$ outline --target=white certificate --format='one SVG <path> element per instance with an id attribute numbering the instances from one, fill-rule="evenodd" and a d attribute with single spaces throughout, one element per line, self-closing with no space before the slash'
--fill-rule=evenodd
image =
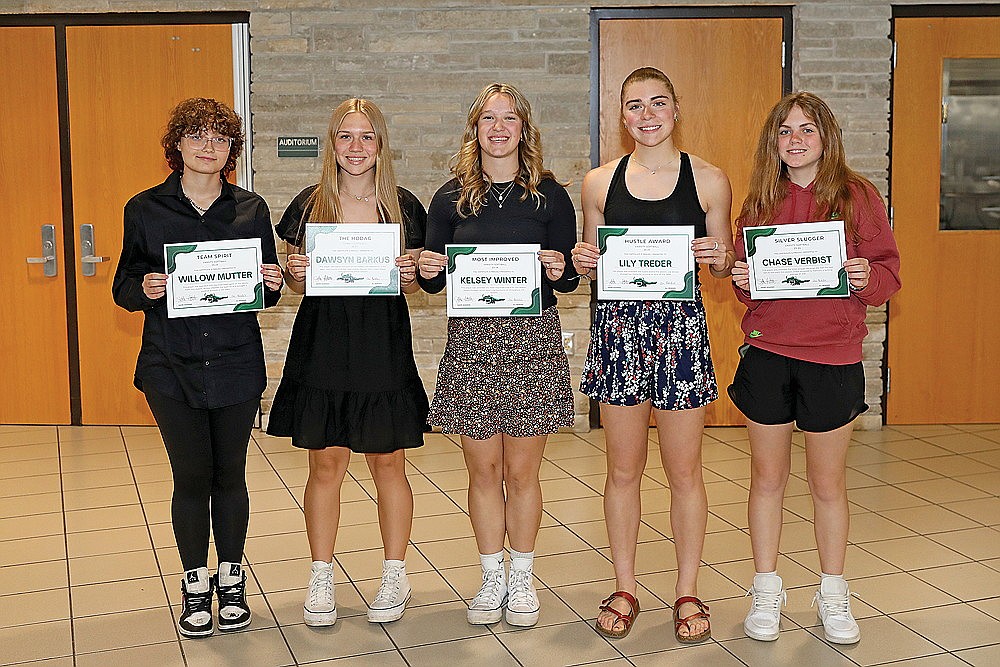
<path id="1" fill-rule="evenodd" d="M 849 297 L 848 277 L 842 264 L 847 260 L 843 220 L 832 220 L 825 222 L 816 222 L 754 227 L 745 227 L 743 231 L 748 263 L 751 299 L 770 299 L 833 297 Z"/>
<path id="2" fill-rule="evenodd" d="M 447 316 L 454 317 L 537 316 L 541 314 L 541 265 L 538 259 L 539 244 L 487 244 L 475 246 L 446 245 L 447 263 Z"/>
<path id="3" fill-rule="evenodd" d="M 262 273 L 260 267 L 262 263 L 260 238 L 190 243 L 164 244 L 164 254 L 167 277 L 166 290 L 168 318 L 174 318 L 246 311 L 262 310 L 264 306 Z"/>
<path id="4" fill-rule="evenodd" d="M 400 295 L 400 276 L 394 259 L 400 254 L 400 224 L 351 223 L 347 224 L 307 223 L 305 227 L 305 250 L 310 260 L 306 269 L 305 290 L 306 295 Z"/>
<path id="5" fill-rule="evenodd" d="M 696 265 L 691 247 L 694 236 L 694 225 L 668 226 L 598 227 L 598 245 L 600 252 L 597 270 L 597 298 L 601 300 L 693 300 Z"/>

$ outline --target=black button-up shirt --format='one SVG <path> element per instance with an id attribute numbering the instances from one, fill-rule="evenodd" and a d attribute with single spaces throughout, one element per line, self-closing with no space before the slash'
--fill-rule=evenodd
<path id="1" fill-rule="evenodd" d="M 134 196 L 125 206 L 123 246 L 112 287 L 115 303 L 129 311 L 143 311 L 145 315 L 141 347 L 135 371 L 134 384 L 138 389 L 149 388 L 198 408 L 218 408 L 259 398 L 266 385 L 266 373 L 260 329 L 254 311 L 168 319 L 166 297 L 151 301 L 142 291 L 142 280 L 146 273 L 165 273 L 163 244 L 253 238 L 260 238 L 263 264 L 278 264 L 269 211 L 262 197 L 224 181 L 220 196 L 202 217 L 183 197 L 179 172 L 174 172 L 161 184 Z M 273 291 L 264 286 L 265 308 L 274 305 L 280 297 L 280 290 Z"/>

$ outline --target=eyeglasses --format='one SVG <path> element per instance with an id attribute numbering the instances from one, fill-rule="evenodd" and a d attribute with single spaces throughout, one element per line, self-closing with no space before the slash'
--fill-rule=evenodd
<path id="1" fill-rule="evenodd" d="M 222 136 L 210 137 L 198 133 L 186 134 L 182 136 L 186 139 L 193 148 L 206 148 L 210 143 L 212 147 L 217 150 L 229 149 L 232 144 L 232 138 Z"/>

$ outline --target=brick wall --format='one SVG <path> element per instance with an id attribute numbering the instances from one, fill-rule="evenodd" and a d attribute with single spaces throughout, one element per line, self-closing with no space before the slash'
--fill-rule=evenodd
<path id="1" fill-rule="evenodd" d="M 348 96 L 370 97 L 387 113 L 399 181 L 426 202 L 447 176 L 447 160 L 456 149 L 467 106 L 483 84 L 500 79 L 518 85 L 530 99 L 543 134 L 546 162 L 561 179 L 571 179 L 570 194 L 579 204 L 579 186 L 589 165 L 589 6 L 572 0 L 501 0 L 487 4 L 474 0 L 330 0 L 243 0 L 232 2 L 201 0 L 0 0 L 0 13 L 247 10 L 251 12 L 255 189 L 270 203 L 276 219 L 293 195 L 318 177 L 319 161 L 275 158 L 275 139 L 278 134 L 323 135 L 331 108 Z M 793 13 L 793 89 L 814 91 L 828 101 L 840 119 L 851 164 L 887 193 L 890 59 L 890 3 L 879 0 L 814 0 L 796 4 Z M 443 297 L 421 294 L 409 296 L 417 363 L 430 392 L 445 334 Z M 881 372 L 886 316 L 884 307 L 869 313 L 871 334 L 864 347 L 868 400 L 873 409 L 859 421 L 860 428 L 878 428 L 881 423 Z M 291 295 L 277 308 L 262 315 L 270 381 L 265 405 L 277 384 L 297 299 Z M 559 297 L 564 328 L 576 335 L 571 367 L 578 378 L 588 338 L 588 298 L 582 293 Z M 576 428 L 586 429 L 587 400 L 578 394 Z M 651 3 L 608 0 L 599 6 L 647 6 Z M 719 1 L 716 5 L 760 5 L 785 3 Z M 661 0 L 660 6 L 696 4 Z"/>

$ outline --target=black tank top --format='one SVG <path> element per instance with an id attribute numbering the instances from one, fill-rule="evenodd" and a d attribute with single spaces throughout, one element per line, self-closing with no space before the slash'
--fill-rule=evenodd
<path id="1" fill-rule="evenodd" d="M 646 200 L 636 198 L 628 190 L 625 180 L 625 173 L 631 154 L 624 156 L 615 171 L 609 186 L 604 209 L 604 225 L 613 226 L 663 225 L 694 225 L 695 238 L 707 236 L 706 215 L 699 201 L 689 155 L 681 151 L 680 156 L 679 176 L 673 192 L 664 199 Z"/>

